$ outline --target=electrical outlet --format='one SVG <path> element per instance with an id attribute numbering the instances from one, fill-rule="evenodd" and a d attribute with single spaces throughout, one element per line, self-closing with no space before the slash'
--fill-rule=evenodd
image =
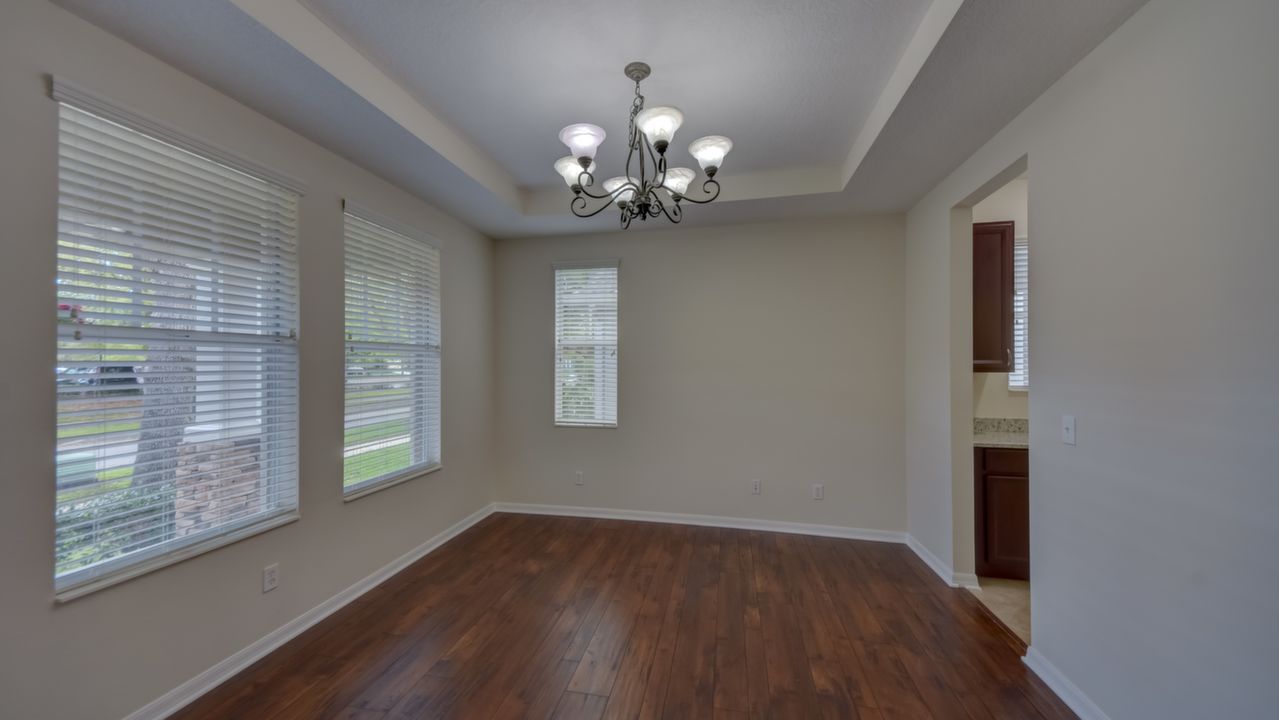
<path id="1" fill-rule="evenodd" d="M 269 592 L 277 588 L 279 583 L 279 565 L 276 563 L 268 566 L 263 569 L 263 586 L 262 593 Z"/>
<path id="2" fill-rule="evenodd" d="M 751 493 L 754 495 L 760 495 L 762 490 L 761 489 L 761 481 L 758 479 L 753 479 L 751 487 Z"/>
<path id="3" fill-rule="evenodd" d="M 575 476 L 575 485 L 580 486 L 584 485 L 584 478 L 583 471 L 577 470 Z"/>
<path id="4" fill-rule="evenodd" d="M 824 484 L 814 484 L 812 487 L 812 500 L 820 500 L 824 499 Z"/>

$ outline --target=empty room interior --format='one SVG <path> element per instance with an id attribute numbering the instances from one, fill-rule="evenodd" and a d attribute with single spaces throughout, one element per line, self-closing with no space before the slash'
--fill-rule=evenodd
<path id="1" fill-rule="evenodd" d="M 1272 0 L 597 0 L 6 0 L 0 7 L 0 298 L 11 333 L 0 350 L 0 719 L 29 720 L 544 718 L 971 720 L 1259 720 L 1279 717 L 1279 106 L 1279 3 Z"/>

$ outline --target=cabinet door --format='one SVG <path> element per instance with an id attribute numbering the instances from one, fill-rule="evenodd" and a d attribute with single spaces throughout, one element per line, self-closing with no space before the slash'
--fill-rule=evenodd
<path id="1" fill-rule="evenodd" d="M 975 473 L 976 547 L 976 573 L 982 576 L 1029 580 L 1029 508 L 1028 475 L 1025 471 L 1026 450 L 977 449 Z"/>
<path id="2" fill-rule="evenodd" d="M 973 231 L 973 372 L 1012 372 L 1013 304 L 1013 260 L 1014 222 L 974 223 Z"/>

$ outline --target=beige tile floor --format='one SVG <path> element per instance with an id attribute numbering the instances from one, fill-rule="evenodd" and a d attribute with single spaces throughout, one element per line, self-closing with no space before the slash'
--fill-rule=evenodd
<path id="1" fill-rule="evenodd" d="M 1030 602 L 1030 584 L 1026 581 L 981 577 L 979 579 L 980 589 L 969 589 L 977 598 L 993 612 L 1002 622 L 1028 645 L 1031 641 Z"/>

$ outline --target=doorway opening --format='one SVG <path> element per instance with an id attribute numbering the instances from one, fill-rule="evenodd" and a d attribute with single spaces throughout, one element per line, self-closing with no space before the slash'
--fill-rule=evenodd
<path id="1" fill-rule="evenodd" d="M 1029 268 L 1030 242 L 1028 179 L 1025 170 L 972 205 L 972 307 L 973 566 L 976 578 L 967 588 L 1016 636 L 1029 646 L 1031 638 L 1029 463 L 1029 307 L 1030 293 Z"/>

